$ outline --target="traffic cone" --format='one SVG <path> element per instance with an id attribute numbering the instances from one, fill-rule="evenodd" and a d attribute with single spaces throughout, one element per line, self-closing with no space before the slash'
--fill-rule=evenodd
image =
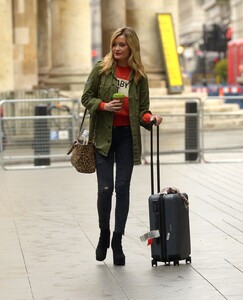
<path id="1" fill-rule="evenodd" d="M 224 96 L 224 89 L 225 88 L 221 87 L 219 89 L 219 96 Z"/>

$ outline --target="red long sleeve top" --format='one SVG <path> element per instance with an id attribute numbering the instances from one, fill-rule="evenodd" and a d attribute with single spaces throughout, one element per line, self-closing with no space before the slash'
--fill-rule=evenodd
<path id="1" fill-rule="evenodd" d="M 114 126 L 126 126 L 130 125 L 129 114 L 129 100 L 128 96 L 129 86 L 129 81 L 131 69 L 128 67 L 117 66 L 116 71 L 115 73 L 118 81 L 118 93 L 122 93 L 126 96 L 125 97 L 123 101 L 122 110 L 118 112 L 114 112 L 113 125 Z M 150 122 L 151 114 L 149 113 L 145 113 L 142 118 L 145 123 L 149 123 Z M 105 102 L 101 102 L 100 106 L 99 107 L 100 110 L 104 110 Z"/>

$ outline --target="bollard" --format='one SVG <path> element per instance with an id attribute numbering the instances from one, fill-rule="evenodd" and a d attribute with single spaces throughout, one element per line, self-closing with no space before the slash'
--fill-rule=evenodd
<path id="1" fill-rule="evenodd" d="M 47 119 L 36 118 L 34 124 L 34 151 L 35 155 L 49 155 L 50 153 L 50 132 Z M 46 105 L 38 105 L 36 106 L 35 107 L 35 116 L 47 116 L 48 112 L 48 109 Z M 34 166 L 50 165 L 50 158 L 42 158 L 38 157 L 34 159 Z"/>
<path id="2" fill-rule="evenodd" d="M 185 128 L 185 150 L 188 151 L 196 151 L 194 152 L 186 152 L 185 155 L 185 160 L 188 161 L 193 161 L 197 160 L 198 156 L 198 122 L 197 107 L 197 102 L 195 102 L 189 101 L 191 102 L 186 102 L 186 107 Z M 195 114 L 191 116 L 189 114 Z"/>

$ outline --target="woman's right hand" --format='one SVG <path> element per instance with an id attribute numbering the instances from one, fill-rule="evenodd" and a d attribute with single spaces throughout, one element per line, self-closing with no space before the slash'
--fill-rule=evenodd
<path id="1" fill-rule="evenodd" d="M 116 112 L 120 112 L 122 108 L 122 102 L 120 100 L 116 99 L 113 100 L 108 103 L 105 103 L 104 108 L 105 111 Z"/>

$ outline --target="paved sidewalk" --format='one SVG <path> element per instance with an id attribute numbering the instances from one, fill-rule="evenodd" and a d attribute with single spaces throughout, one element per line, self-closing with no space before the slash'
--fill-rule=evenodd
<path id="1" fill-rule="evenodd" d="M 105 262 L 97 262 L 94 255 L 99 233 L 97 224 L 96 201 L 96 175 L 81 175 L 71 168 L 18 171 L 0 171 L 0 240 L 0 300 L 43 300 L 130 299 L 203 300 L 243 300 L 243 294 L 243 165 L 230 163 L 226 164 L 174 164 L 161 166 L 161 187 L 174 186 L 188 193 L 190 202 L 190 214 L 192 257 L 192 265 L 181 262 L 179 266 L 166 266 L 161 263 L 152 268 L 150 248 L 138 238 L 148 231 L 148 197 L 150 193 L 150 170 L 148 165 L 137 166 L 134 170 L 131 192 L 132 198 L 126 234 L 123 240 L 124 251 L 126 255 L 126 267 L 114 267 L 112 261 L 112 252 L 110 248 Z"/>

